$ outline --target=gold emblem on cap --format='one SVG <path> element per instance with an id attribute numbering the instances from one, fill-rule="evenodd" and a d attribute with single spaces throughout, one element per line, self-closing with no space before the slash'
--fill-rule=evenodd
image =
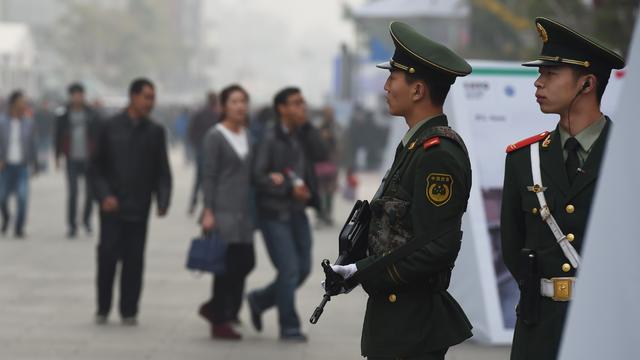
<path id="1" fill-rule="evenodd" d="M 543 26 L 539 23 L 536 24 L 536 25 L 539 35 L 543 42 L 544 43 L 548 42 L 549 38 L 547 33 Z"/>

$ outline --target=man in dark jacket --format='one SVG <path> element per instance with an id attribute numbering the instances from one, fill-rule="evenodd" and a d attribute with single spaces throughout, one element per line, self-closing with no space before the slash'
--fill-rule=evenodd
<path id="1" fill-rule="evenodd" d="M 304 281 L 310 272 L 311 260 L 311 232 L 305 210 L 306 206 L 318 206 L 317 183 L 313 170 L 314 162 L 324 160 L 328 155 L 319 133 L 307 120 L 305 102 L 300 90 L 296 88 L 285 88 L 275 96 L 274 106 L 280 121 L 264 135 L 256 151 L 253 175 L 257 194 L 256 201 L 260 228 L 263 234 L 269 255 L 278 272 L 275 280 L 266 287 L 251 292 L 248 297 L 253 323 L 259 332 L 262 328 L 261 313 L 276 305 L 279 313 L 280 335 L 281 340 L 306 341 L 306 336 L 300 332 L 300 322 L 295 309 L 295 291 Z"/>
<path id="2" fill-rule="evenodd" d="M 155 100 L 155 92 L 153 84 L 148 79 L 137 79 L 132 82 L 129 91 L 130 102 L 126 110 L 106 122 L 100 132 L 96 150 L 91 158 L 90 169 L 90 178 L 96 197 L 100 204 L 100 238 L 98 248 L 97 290 L 98 296 L 98 307 L 95 321 L 100 325 L 106 322 L 111 306 L 113 284 L 118 261 L 122 261 L 120 290 L 120 313 L 125 325 L 137 325 L 138 303 L 142 286 L 143 264 L 148 219 L 153 194 L 156 198 L 158 216 L 165 216 L 169 208 L 172 180 L 166 149 L 166 141 L 164 129 L 149 119 Z"/>
<path id="3" fill-rule="evenodd" d="M 68 190 L 67 217 L 68 221 L 68 238 L 75 238 L 77 230 L 76 212 L 78 193 L 78 182 L 79 178 L 86 175 L 89 157 L 95 148 L 95 139 L 98 123 L 98 119 L 95 112 L 87 105 L 83 86 L 77 82 L 68 87 L 69 103 L 62 114 L 56 119 L 55 136 L 54 142 L 55 148 L 56 168 L 60 167 L 60 158 L 64 157 L 66 161 L 66 167 Z M 87 232 L 91 233 L 92 196 L 89 185 L 85 183 L 85 193 L 83 217 L 83 224 Z"/>

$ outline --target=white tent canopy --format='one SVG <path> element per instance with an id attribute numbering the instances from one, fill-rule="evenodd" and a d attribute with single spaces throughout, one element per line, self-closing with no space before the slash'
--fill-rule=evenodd
<path id="1" fill-rule="evenodd" d="M 362 6 L 353 10 L 353 16 L 357 19 L 392 18 L 396 19 L 407 18 L 426 17 L 449 18 L 466 18 L 470 12 L 470 8 L 467 1 L 461 0 L 379 0 Z"/>
<path id="2" fill-rule="evenodd" d="M 35 59 L 35 47 L 31 33 L 27 25 L 18 23 L 0 23 L 0 60 L 1 66 L 22 67 L 31 67 Z"/>

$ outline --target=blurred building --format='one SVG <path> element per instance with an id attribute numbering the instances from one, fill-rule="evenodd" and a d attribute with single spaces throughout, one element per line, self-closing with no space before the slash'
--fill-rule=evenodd
<path id="1" fill-rule="evenodd" d="M 393 44 L 389 36 L 388 27 L 391 21 L 397 20 L 407 23 L 423 34 L 428 34 L 431 39 L 447 46 L 455 51 L 459 51 L 469 43 L 469 32 L 471 8 L 468 0 L 379 0 L 370 2 L 353 10 L 352 15 L 355 21 L 360 45 L 367 49 L 369 57 L 375 60 L 388 60 L 393 50 Z"/>
<path id="2" fill-rule="evenodd" d="M 74 5 L 88 5 L 96 9 L 127 11 L 133 13 L 144 12 L 144 7 L 150 4 L 161 11 L 170 14 L 168 22 L 163 25 L 182 42 L 187 50 L 183 57 L 183 66 L 175 66 L 171 73 L 164 73 L 162 81 L 155 79 L 166 91 L 167 98 L 177 97 L 190 90 L 201 97 L 201 92 L 208 87 L 209 80 L 203 70 L 211 57 L 202 40 L 201 31 L 203 27 L 202 18 L 203 4 L 212 2 L 204 0 L 171 0 L 159 2 L 153 1 L 122 0 L 0 0 L 0 21 L 23 23 L 32 34 L 32 44 L 40 54 L 35 71 L 36 87 L 45 90 L 64 89 L 69 81 L 81 79 L 85 84 L 91 97 L 109 98 L 122 95 L 122 88 L 114 88 L 103 82 L 100 75 L 75 67 L 69 67 L 61 56 L 59 46 L 60 40 L 59 35 L 66 30 L 59 25 L 76 19 L 70 17 L 69 10 Z M 151 76 L 154 74 L 139 74 Z M 185 100 L 181 98 L 175 101 Z"/>
<path id="3" fill-rule="evenodd" d="M 336 71 L 339 75 L 336 92 L 343 95 L 342 100 L 364 101 L 372 106 L 378 98 L 378 94 L 382 92 L 381 79 L 386 77 L 386 73 L 378 71 L 371 65 L 377 63 L 390 60 L 395 46 L 390 38 L 388 29 L 390 22 L 396 20 L 404 22 L 412 26 L 421 33 L 428 34 L 430 38 L 447 46 L 455 51 L 459 51 L 465 48 L 470 40 L 469 33 L 470 29 L 471 7 L 468 0 L 373 0 L 353 9 L 350 14 L 355 24 L 357 42 L 355 48 L 349 49 L 344 48 Z M 356 94 L 357 98 L 353 99 L 351 94 Z"/>
<path id="4" fill-rule="evenodd" d="M 25 24 L 17 23 L 0 23 L 0 88 L 6 93 L 0 94 L 0 96 L 4 96 L 12 90 L 17 88 L 21 89 L 29 94 L 33 94 L 36 90 L 36 80 L 34 71 L 34 67 L 36 60 L 36 51 L 30 29 Z"/>

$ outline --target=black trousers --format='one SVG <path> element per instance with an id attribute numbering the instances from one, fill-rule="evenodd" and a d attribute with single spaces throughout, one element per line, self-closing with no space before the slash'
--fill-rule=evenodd
<path id="1" fill-rule="evenodd" d="M 446 348 L 441 350 L 422 355 L 423 356 L 407 357 L 394 358 L 386 357 L 380 357 L 370 356 L 366 358 L 369 360 L 444 360 L 447 352 L 449 348 Z"/>
<path id="2" fill-rule="evenodd" d="M 238 315 L 242 303 L 246 277 L 254 267 L 255 263 L 255 257 L 253 244 L 229 244 L 225 261 L 226 270 L 224 274 L 214 276 L 212 298 L 210 302 L 213 313 L 214 324 L 220 324 L 238 319 Z"/>
<path id="3" fill-rule="evenodd" d="M 98 308 L 97 313 L 101 315 L 108 315 L 111 309 L 113 287 L 117 265 L 121 262 L 120 291 L 120 298 L 119 309 L 122 317 L 129 317 L 136 316 L 138 312 L 138 304 L 141 292 L 144 263 L 144 253 L 147 229 L 147 220 L 141 221 L 129 221 L 121 219 L 117 214 L 100 213 L 100 237 L 97 252 L 97 286 Z"/>
<path id="4" fill-rule="evenodd" d="M 195 157 L 195 174 L 194 183 L 192 189 L 191 200 L 190 205 L 191 209 L 195 209 L 199 198 L 199 194 L 201 193 L 202 189 L 203 167 L 204 156 L 200 150 L 197 150 Z"/>
<path id="5" fill-rule="evenodd" d="M 87 176 L 87 162 L 85 161 L 74 160 L 68 159 L 67 164 L 68 199 L 67 215 L 69 228 L 70 230 L 75 231 L 77 227 L 76 214 L 77 210 L 78 190 L 79 177 L 84 177 L 85 181 L 85 189 L 83 215 L 82 219 L 83 223 L 86 227 L 90 228 L 91 223 L 90 223 L 93 204 L 92 201 L 93 199 L 91 191 L 87 181 L 86 182 Z"/>

